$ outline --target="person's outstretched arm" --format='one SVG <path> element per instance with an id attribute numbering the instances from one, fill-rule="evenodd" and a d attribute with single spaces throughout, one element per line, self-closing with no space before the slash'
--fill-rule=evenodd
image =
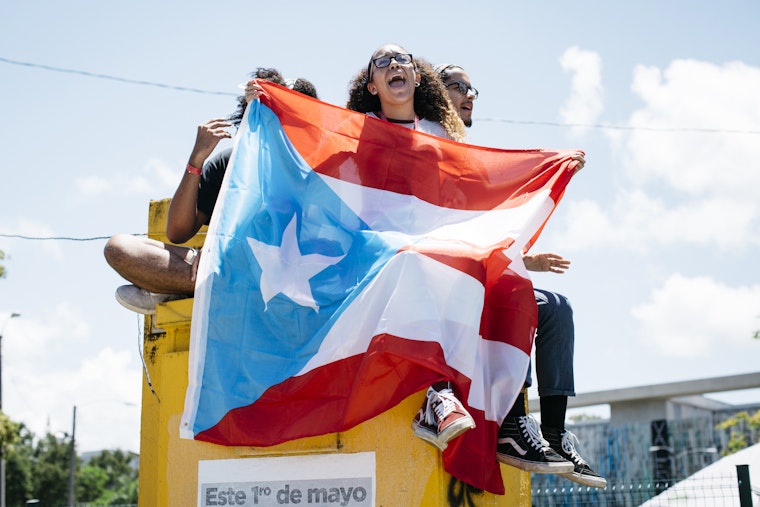
<path id="1" fill-rule="evenodd" d="M 197 209 L 198 190 L 200 177 L 200 171 L 205 161 L 211 154 L 221 139 L 233 137 L 226 129 L 232 125 L 223 118 L 216 118 L 198 126 L 196 141 L 181 181 L 171 201 L 168 212 L 166 237 L 173 243 L 184 243 L 194 236 L 203 224 L 207 223 L 209 216 Z"/>

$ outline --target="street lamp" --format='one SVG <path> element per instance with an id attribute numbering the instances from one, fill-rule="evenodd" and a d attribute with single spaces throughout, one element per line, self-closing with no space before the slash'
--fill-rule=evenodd
<path id="1" fill-rule="evenodd" d="M 68 505 L 72 507 L 75 506 L 75 475 L 76 453 L 75 449 L 76 429 L 76 421 L 77 407 L 75 404 L 73 408 L 72 425 L 72 429 L 70 441 L 69 458 L 68 498 Z M 126 406 L 137 406 L 133 403 L 124 401 L 112 400 L 95 400 L 84 405 L 102 402 L 114 402 L 122 404 Z"/>
<path id="2" fill-rule="evenodd" d="M 2 447 L 0 447 L 0 507 L 6 507 L 6 497 L 5 464 L 4 451 Z M 2 410 L 2 338 L 4 330 L 10 320 L 16 317 L 20 317 L 20 313 L 12 312 L 0 329 L 0 413 Z"/>
<path id="3" fill-rule="evenodd" d="M 75 482 L 75 460 L 76 456 L 75 447 L 76 417 L 76 405 L 73 406 L 72 427 L 72 431 L 70 443 L 70 450 L 69 461 L 68 506 L 75 507 L 75 488 L 74 490 Z"/>

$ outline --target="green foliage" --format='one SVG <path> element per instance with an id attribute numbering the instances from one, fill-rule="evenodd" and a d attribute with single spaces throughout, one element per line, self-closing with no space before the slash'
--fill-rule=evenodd
<path id="1" fill-rule="evenodd" d="M 33 452 L 33 435 L 22 423 L 18 423 L 18 432 L 14 443 L 9 446 L 5 455 L 6 461 L 5 469 L 6 475 L 6 506 L 24 505 L 25 500 L 32 498 L 32 464 L 31 456 Z"/>
<path id="2" fill-rule="evenodd" d="M 120 450 L 110 451 L 106 450 L 91 459 L 87 465 L 82 469 L 81 478 L 85 472 L 94 480 L 103 481 L 97 486 L 93 485 L 88 491 L 82 491 L 82 497 L 77 492 L 77 500 L 83 502 L 89 502 L 100 505 L 113 505 L 137 503 L 137 489 L 138 477 L 137 470 L 133 465 L 136 458 L 135 454 Z"/>
<path id="3" fill-rule="evenodd" d="M 716 428 L 722 430 L 730 430 L 730 437 L 726 447 L 722 452 L 723 457 L 734 453 L 758 442 L 756 437 L 752 442 L 752 434 L 757 435 L 758 430 L 760 430 L 760 409 L 752 415 L 745 411 L 736 414 L 730 418 L 716 425 Z"/>
<path id="4" fill-rule="evenodd" d="M 0 411 L 0 452 L 6 454 L 9 447 L 17 441 L 20 437 L 19 433 L 21 427 L 20 423 L 13 422 L 13 421 Z"/>
<path id="5" fill-rule="evenodd" d="M 594 421 L 603 419 L 599 415 L 580 413 L 582 414 L 577 414 L 569 417 L 568 419 L 574 423 L 582 422 L 587 421 Z"/>
<path id="6" fill-rule="evenodd" d="M 49 433 L 44 438 L 39 440 L 32 455 L 32 465 L 34 473 L 32 480 L 32 496 L 40 500 L 40 505 L 66 505 L 68 501 L 68 479 L 69 475 L 70 443 L 68 439 L 60 439 Z"/>
<path id="7" fill-rule="evenodd" d="M 0 278 L 1 278 L 5 277 L 6 273 L 4 266 L 1 263 L 0 266 Z M 5 254 L 1 249 L 0 251 L 0 260 L 4 259 L 5 258 Z"/>
<path id="8" fill-rule="evenodd" d="M 35 498 L 40 500 L 39 505 L 68 505 L 71 440 L 67 437 L 59 438 L 49 433 L 39 440 L 21 423 L 13 422 L 0 413 L 0 436 L 6 444 L 6 505 L 10 507 L 23 506 L 28 499 Z M 75 495 L 77 504 L 112 505 L 137 504 L 138 479 L 135 464 L 138 455 L 120 450 L 101 452 L 83 466 L 81 458 L 75 456 Z"/>
<path id="9" fill-rule="evenodd" d="M 98 505 L 107 504 L 101 497 L 106 490 L 106 485 L 109 479 L 107 472 L 101 468 L 94 466 L 88 464 L 81 469 L 77 477 L 76 492 L 76 498 L 78 502 L 98 504 Z"/>

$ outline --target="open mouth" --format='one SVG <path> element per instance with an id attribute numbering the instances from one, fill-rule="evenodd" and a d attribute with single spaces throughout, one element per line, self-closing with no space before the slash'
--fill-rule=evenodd
<path id="1" fill-rule="evenodd" d="M 406 83 L 406 77 L 402 74 L 396 74 L 389 79 L 388 82 L 389 87 L 395 88 L 399 87 L 403 87 Z"/>

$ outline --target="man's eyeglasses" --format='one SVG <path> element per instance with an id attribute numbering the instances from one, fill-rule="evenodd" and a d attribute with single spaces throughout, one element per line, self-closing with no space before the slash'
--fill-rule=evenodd
<path id="1" fill-rule="evenodd" d="M 413 58 L 412 54 L 400 53 L 389 55 L 385 55 L 371 59 L 367 70 L 368 78 L 371 78 L 371 73 L 373 62 L 376 68 L 384 68 L 389 66 L 392 60 L 395 60 L 398 64 L 405 65 L 413 62 Z"/>
<path id="2" fill-rule="evenodd" d="M 478 90 L 471 86 L 461 81 L 455 81 L 444 85 L 448 88 L 452 86 L 456 86 L 459 93 L 466 96 L 471 92 L 476 100 L 479 94 Z"/>

